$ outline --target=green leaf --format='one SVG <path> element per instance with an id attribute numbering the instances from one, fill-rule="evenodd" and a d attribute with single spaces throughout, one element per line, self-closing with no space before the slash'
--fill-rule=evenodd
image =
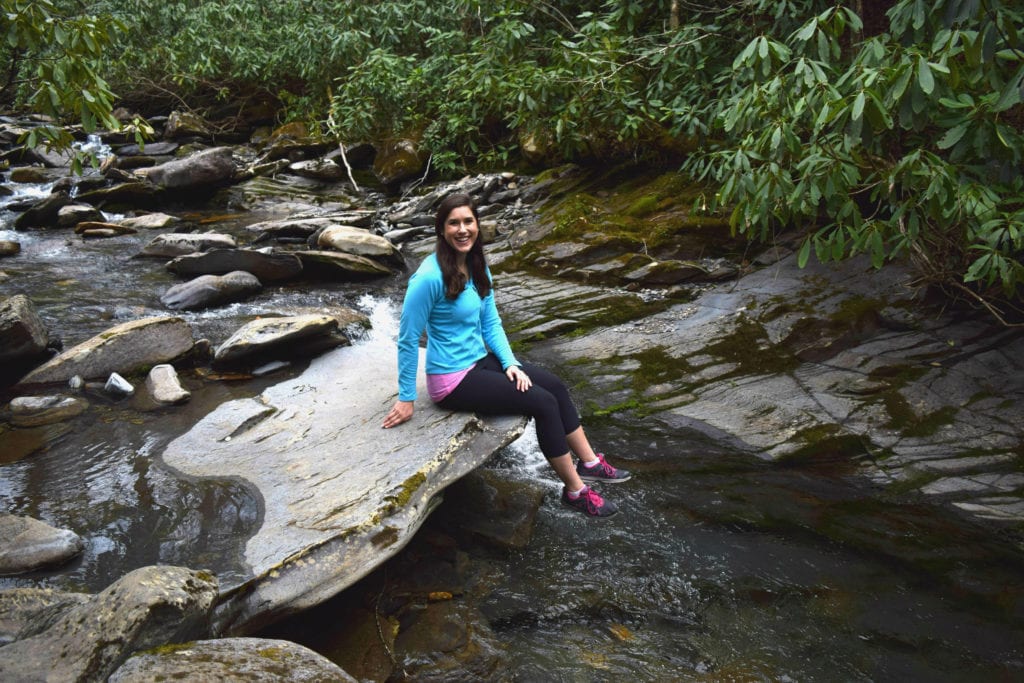
<path id="1" fill-rule="evenodd" d="M 798 267 L 802 269 L 805 267 L 809 259 L 811 248 L 811 238 L 807 237 L 804 241 L 799 252 L 798 251 L 797 261 Z"/>
<path id="2" fill-rule="evenodd" d="M 863 114 L 865 103 L 865 95 L 863 90 L 861 90 L 856 97 L 852 106 L 851 118 L 854 122 L 860 120 Z"/>
<path id="3" fill-rule="evenodd" d="M 918 63 L 918 83 L 922 92 L 929 95 L 933 92 L 935 85 L 934 77 L 928 62 L 922 56 Z"/>
<path id="4" fill-rule="evenodd" d="M 806 42 L 812 37 L 818 26 L 818 22 L 817 18 L 814 18 L 800 30 L 796 37 L 798 41 Z"/>
<path id="5" fill-rule="evenodd" d="M 950 129 L 941 137 L 937 144 L 939 149 L 949 149 L 958 143 L 963 137 L 971 125 L 971 121 L 965 121 Z"/>

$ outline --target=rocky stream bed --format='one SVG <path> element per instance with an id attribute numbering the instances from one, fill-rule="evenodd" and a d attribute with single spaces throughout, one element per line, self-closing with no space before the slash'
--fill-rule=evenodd
<path id="1" fill-rule="evenodd" d="M 66 171 L 33 157 L 7 173 L 3 258 L 0 304 L 5 310 L 6 423 L 0 432 L 0 497 L 6 508 L 0 671 L 6 680 L 145 680 L 199 670 L 198 659 L 244 680 L 305 680 L 612 680 L 624 676 L 652 680 L 826 680 L 837 671 L 844 680 L 1013 678 L 1024 666 L 1022 585 L 1021 336 L 975 315 L 934 306 L 898 265 L 877 272 L 862 261 L 797 268 L 788 236 L 758 250 L 734 241 L 722 223 L 690 212 L 698 189 L 681 186 L 675 174 L 628 167 L 601 172 L 565 166 L 537 176 L 486 174 L 451 183 L 357 190 L 320 144 L 280 134 L 259 145 L 213 146 L 192 134 L 193 150 L 176 158 L 175 134 L 146 163 L 124 143 L 100 173 L 67 185 Z M 552 484 L 521 419 L 482 420 L 419 407 L 416 424 L 384 433 L 378 423 L 395 394 L 393 331 L 404 276 L 431 247 L 429 215 L 437 200 L 458 188 L 480 197 L 500 308 L 519 353 L 558 369 L 571 383 L 593 436 L 637 477 L 614 491 L 627 510 L 613 525 L 590 526 L 555 507 Z M 83 633 L 101 630 L 117 645 L 82 646 Z"/>

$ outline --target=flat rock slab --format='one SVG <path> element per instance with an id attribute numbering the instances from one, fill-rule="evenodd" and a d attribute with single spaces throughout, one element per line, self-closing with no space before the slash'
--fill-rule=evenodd
<path id="1" fill-rule="evenodd" d="M 170 444 L 163 455 L 164 462 L 188 475 L 246 480 L 257 489 L 264 503 L 262 525 L 245 546 L 244 556 L 252 576 L 236 586 L 224 585 L 214 620 L 217 634 L 241 636 L 269 623 L 322 602 L 360 579 L 402 548 L 433 509 L 433 497 L 521 434 L 527 420 L 517 416 L 482 420 L 471 414 L 442 412 L 428 401 L 421 371 L 417 411 L 410 422 L 386 431 L 380 425 L 397 396 L 396 349 L 387 325 L 375 320 L 375 329 L 366 339 L 317 358 L 301 376 L 270 388 L 258 398 L 233 401 L 220 406 L 187 433 Z"/>

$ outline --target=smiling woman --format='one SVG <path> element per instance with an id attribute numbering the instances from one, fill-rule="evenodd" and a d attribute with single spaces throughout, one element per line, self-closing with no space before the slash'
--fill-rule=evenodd
<path id="1" fill-rule="evenodd" d="M 444 409 L 491 414 L 521 414 L 534 418 L 540 448 L 563 484 L 561 503 L 592 517 L 609 517 L 617 513 L 617 506 L 601 497 L 584 482 L 620 483 L 629 479 L 631 474 L 608 464 L 603 455 L 594 451 L 581 426 L 579 414 L 562 380 L 544 369 L 515 359 L 495 305 L 491 278 L 480 237 L 478 215 L 471 196 L 457 193 L 442 200 L 435 217 L 436 249 L 410 278 L 402 311 L 398 340 L 399 398 L 384 419 L 383 428 L 393 428 L 413 418 L 419 357 L 418 344 L 423 331 L 427 331 L 426 368 L 429 398 Z M 572 454 L 580 459 L 574 466 Z"/>

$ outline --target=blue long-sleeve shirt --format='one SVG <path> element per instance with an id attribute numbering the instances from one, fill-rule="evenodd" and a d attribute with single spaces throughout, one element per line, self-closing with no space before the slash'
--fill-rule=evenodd
<path id="1" fill-rule="evenodd" d="M 412 401 L 417 397 L 416 384 L 419 356 L 419 340 L 423 330 L 427 330 L 426 372 L 430 374 L 444 374 L 465 370 L 485 356 L 489 350 L 495 354 L 504 368 L 519 364 L 512 352 L 494 301 L 493 290 L 485 297 L 481 299 L 471 278 L 456 300 L 447 300 L 441 270 L 435 255 L 431 253 L 421 264 L 408 283 L 400 321 L 398 342 L 399 400 Z"/>

